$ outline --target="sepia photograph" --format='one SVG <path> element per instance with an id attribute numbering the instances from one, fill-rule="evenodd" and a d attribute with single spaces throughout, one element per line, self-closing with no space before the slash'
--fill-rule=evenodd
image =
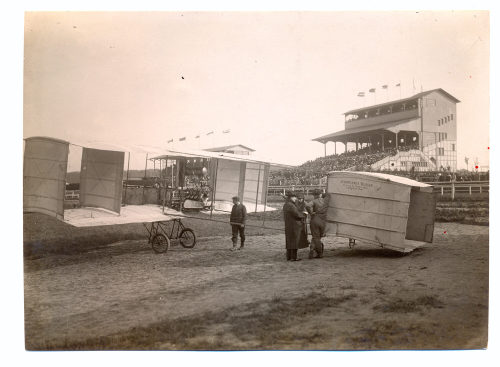
<path id="1" fill-rule="evenodd" d="M 434 351 L 488 349 L 490 287 L 490 14 L 489 10 L 323 11 L 171 11 L 28 11 L 24 12 L 22 166 L 22 252 L 24 308 L 24 347 L 26 351 Z"/>

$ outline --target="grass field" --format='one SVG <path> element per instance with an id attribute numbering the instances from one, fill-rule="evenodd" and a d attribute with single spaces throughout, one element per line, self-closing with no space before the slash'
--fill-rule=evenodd
<path id="1" fill-rule="evenodd" d="M 353 350 L 389 349 L 464 349 L 485 347 L 487 342 L 488 300 L 488 227 L 453 223 L 436 223 L 434 242 L 405 255 L 361 243 L 350 250 L 346 239 L 331 237 L 325 239 L 325 258 L 308 260 L 306 249 L 298 252 L 303 261 L 291 263 L 284 260 L 284 236 L 282 231 L 248 227 L 246 248 L 242 251 L 231 252 L 229 224 L 188 219 L 184 222 L 198 233 L 198 242 L 192 250 L 173 245 L 165 254 L 155 254 L 147 243 L 142 224 L 87 228 L 74 228 L 41 214 L 24 214 L 25 243 L 25 319 L 26 349 L 33 350 Z M 267 213 L 266 226 L 280 228 L 283 224 L 276 213 Z M 256 225 L 262 224 L 262 218 L 254 218 L 249 222 Z"/>

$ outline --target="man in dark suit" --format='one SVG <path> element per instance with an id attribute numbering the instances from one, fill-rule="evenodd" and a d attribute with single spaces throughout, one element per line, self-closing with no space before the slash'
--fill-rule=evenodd
<path id="1" fill-rule="evenodd" d="M 231 199 L 233 200 L 233 205 L 230 217 L 230 222 L 232 229 L 232 240 L 233 246 L 231 250 L 233 251 L 237 249 L 238 233 L 239 233 L 241 243 L 239 248 L 240 250 L 244 248 L 245 236 L 245 224 L 247 211 L 245 206 L 240 202 L 239 197 L 235 196 Z"/>

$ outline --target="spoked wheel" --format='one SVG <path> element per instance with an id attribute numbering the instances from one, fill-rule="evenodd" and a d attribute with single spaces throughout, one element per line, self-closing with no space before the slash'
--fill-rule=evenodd
<path id="1" fill-rule="evenodd" d="M 185 248 L 192 248 L 195 246 L 196 242 L 196 237 L 194 233 L 194 231 L 189 228 L 186 228 L 181 231 L 180 236 L 179 235 L 181 245 Z"/>
<path id="2" fill-rule="evenodd" d="M 167 251 L 169 249 L 170 245 L 170 240 L 165 235 L 161 234 L 156 234 L 153 238 L 152 242 L 151 242 L 153 250 L 157 253 L 163 253 Z"/>

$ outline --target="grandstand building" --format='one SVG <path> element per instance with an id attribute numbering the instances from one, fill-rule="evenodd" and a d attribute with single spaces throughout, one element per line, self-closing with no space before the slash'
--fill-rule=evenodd
<path id="1" fill-rule="evenodd" d="M 391 152 L 387 156 L 370 165 L 372 170 L 396 170 L 433 171 L 443 170 L 456 171 L 457 165 L 457 123 L 456 104 L 461 101 L 440 88 L 419 93 L 410 97 L 393 101 L 352 110 L 345 112 L 345 129 L 340 131 L 313 139 L 324 144 L 331 142 L 335 142 L 335 154 L 337 154 L 337 142 L 344 143 L 346 153 L 348 143 L 355 145 L 355 150 L 362 149 L 366 152 Z"/>

